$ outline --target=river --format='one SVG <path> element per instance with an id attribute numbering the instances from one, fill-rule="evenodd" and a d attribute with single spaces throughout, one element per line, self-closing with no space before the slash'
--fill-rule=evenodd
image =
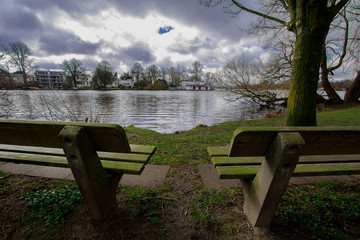
<path id="1" fill-rule="evenodd" d="M 253 104 L 242 100 L 235 102 L 231 102 L 225 101 L 220 93 L 215 91 L 133 91 L 129 90 L 99 91 L 86 90 L 66 91 L 22 91 L 0 91 L 2 95 L 7 94 L 6 101 L 10 103 L 8 108 L 3 108 L 2 118 L 19 119 L 47 120 L 62 121 L 83 121 L 87 118 L 92 121 L 111 123 L 115 123 L 123 126 L 133 125 L 137 127 L 153 130 L 162 133 L 172 133 L 178 131 L 188 130 L 200 124 L 213 125 L 228 121 L 245 120 L 263 118 L 268 109 L 260 109 Z M 1 98 L 0 105 L 5 106 L 4 97 Z"/>

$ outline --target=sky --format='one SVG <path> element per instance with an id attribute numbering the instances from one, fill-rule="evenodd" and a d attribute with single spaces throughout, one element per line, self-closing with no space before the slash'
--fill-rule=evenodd
<path id="1" fill-rule="evenodd" d="M 73 58 L 81 60 L 88 70 L 93 70 L 102 59 L 108 61 L 119 74 L 128 71 L 134 63 L 140 63 L 144 68 L 154 64 L 164 68 L 180 66 L 186 69 L 190 69 L 193 62 L 198 60 L 204 67 L 204 71 L 214 72 L 222 68 L 227 60 L 235 56 L 245 55 L 248 57 L 266 59 L 268 54 L 265 49 L 254 36 L 250 36 L 243 31 L 255 18 L 251 14 L 243 13 L 235 18 L 225 14 L 221 7 L 208 8 L 199 4 L 198 0 L 109 0 L 105 1 L 95 0 L 80 1 L 68 0 L 1 0 L 0 17 L 0 41 L 5 43 L 22 41 L 30 48 L 37 65 L 41 68 L 50 69 L 59 69 L 61 61 Z"/>

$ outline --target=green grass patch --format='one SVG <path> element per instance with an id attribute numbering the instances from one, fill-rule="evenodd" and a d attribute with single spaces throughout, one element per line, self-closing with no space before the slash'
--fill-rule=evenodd
<path id="1" fill-rule="evenodd" d="M 318 182 L 311 185 L 303 185 L 290 188 L 283 197 L 279 205 L 278 212 L 283 222 L 288 225 L 294 226 L 294 230 L 301 234 L 305 232 L 309 234 L 312 239 L 351 239 L 357 236 L 359 229 L 358 223 L 360 222 L 360 187 L 358 184 L 346 182 Z"/>
<path id="2" fill-rule="evenodd" d="M 360 107 L 356 107 L 352 108 L 340 110 L 339 110 L 321 113 L 317 115 L 317 121 L 319 126 L 360 126 Z"/>
<path id="3" fill-rule="evenodd" d="M 33 220 L 45 223 L 46 226 L 50 227 L 54 226 L 65 219 L 76 207 L 78 202 L 80 202 L 82 198 L 79 191 L 75 185 L 70 185 L 64 187 L 52 189 L 47 189 L 27 192 L 22 195 L 21 198 L 27 206 L 31 208 L 31 212 L 28 219 L 33 219 Z"/>

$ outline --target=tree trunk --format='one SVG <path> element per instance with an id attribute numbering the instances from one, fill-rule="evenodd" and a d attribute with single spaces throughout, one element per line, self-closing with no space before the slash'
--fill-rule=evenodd
<path id="1" fill-rule="evenodd" d="M 327 59 L 326 50 L 324 46 L 322 53 L 322 57 L 320 66 L 321 70 L 321 78 L 322 86 L 324 90 L 329 98 L 330 99 L 326 102 L 328 103 L 335 104 L 341 104 L 344 102 L 343 101 L 331 85 L 329 81 L 328 74 L 329 76 L 329 71 L 327 67 Z"/>
<path id="2" fill-rule="evenodd" d="M 289 94 L 289 99 L 287 107 L 287 113 L 286 126 L 316 126 L 316 103 L 317 89 L 319 77 L 319 71 L 323 46 L 329 24 L 328 22 L 327 1 L 323 0 L 314 1 L 300 0 L 296 5 L 296 18 L 293 22 L 296 24 L 295 28 L 296 38 L 294 58 L 292 66 Z"/>
<path id="3" fill-rule="evenodd" d="M 25 88 L 26 86 L 27 88 L 27 76 L 25 72 L 22 73 L 22 75 Z"/>
<path id="4" fill-rule="evenodd" d="M 358 102 L 360 95 L 360 71 L 358 71 L 356 76 L 352 84 L 348 90 L 346 92 L 344 100 L 345 100 L 345 103 L 349 103 Z"/>

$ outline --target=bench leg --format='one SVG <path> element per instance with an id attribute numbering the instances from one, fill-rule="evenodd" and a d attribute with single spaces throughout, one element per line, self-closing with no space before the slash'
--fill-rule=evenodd
<path id="1" fill-rule="evenodd" d="M 288 184 L 290 178 L 295 168 L 299 158 L 299 156 L 305 142 L 299 133 L 293 132 L 288 133 L 278 133 L 267 153 L 265 159 L 253 181 L 241 180 L 244 191 L 245 198 L 244 203 L 244 212 L 247 216 L 251 224 L 255 227 L 269 227 L 279 202 Z"/>
<path id="2" fill-rule="evenodd" d="M 88 137 L 84 128 L 73 126 L 65 126 L 59 135 L 66 156 L 77 184 L 79 188 L 90 215 L 94 219 L 104 219 L 116 204 L 116 190 L 119 182 L 123 174 L 116 174 L 108 175 L 103 168 L 99 158 L 94 148 L 92 143 Z"/>

